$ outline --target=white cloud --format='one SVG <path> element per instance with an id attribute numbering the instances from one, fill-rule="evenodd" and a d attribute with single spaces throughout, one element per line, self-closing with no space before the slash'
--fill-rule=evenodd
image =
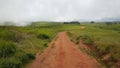
<path id="1" fill-rule="evenodd" d="M 120 6 L 120 0 L 0 0 L 0 22 L 8 21 L 12 21 L 18 23 L 16 22 L 21 22 L 21 21 L 25 22 L 38 20 L 43 21 L 68 21 L 76 19 L 87 19 L 91 20 L 100 19 L 106 17 L 120 17 L 120 8 L 119 10 Z"/>

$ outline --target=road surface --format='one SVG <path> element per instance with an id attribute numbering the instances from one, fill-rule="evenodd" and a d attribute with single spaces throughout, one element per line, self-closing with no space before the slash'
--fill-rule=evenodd
<path id="1" fill-rule="evenodd" d="M 39 54 L 37 55 L 35 60 L 29 65 L 29 68 L 100 68 L 100 64 L 92 57 L 84 53 L 79 49 L 77 47 L 74 43 L 72 43 L 68 37 L 65 32 L 61 32 L 57 35 L 57 39 L 52 41 L 49 45 L 47 49 L 41 54 L 39 56 Z"/>

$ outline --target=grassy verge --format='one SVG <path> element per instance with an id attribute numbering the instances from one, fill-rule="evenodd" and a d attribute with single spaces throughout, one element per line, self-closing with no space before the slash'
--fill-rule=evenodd
<path id="1" fill-rule="evenodd" d="M 118 24 L 113 24 L 109 25 L 103 24 L 83 24 L 85 25 L 81 26 L 80 25 L 81 29 L 72 31 L 69 31 L 68 35 L 70 36 L 71 40 L 77 44 L 79 43 L 80 39 L 82 39 L 84 44 L 85 44 L 93 50 L 93 51 L 102 62 L 109 68 L 119 68 L 120 66 L 120 45 L 119 47 L 120 43 L 120 35 L 119 31 L 120 31 L 118 27 L 120 27 L 120 25 Z M 92 55 L 91 52 L 90 54 Z M 84 30 L 83 28 L 84 26 Z"/>

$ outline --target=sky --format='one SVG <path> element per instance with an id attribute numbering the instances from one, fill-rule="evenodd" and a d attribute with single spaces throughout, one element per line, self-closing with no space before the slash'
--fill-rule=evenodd
<path id="1" fill-rule="evenodd" d="M 0 0 L 0 23 L 9 22 L 14 22 L 14 23 L 23 25 L 29 23 L 27 22 L 38 21 L 65 21 L 80 20 L 78 21 L 85 20 L 97 20 L 105 18 L 120 18 L 120 0 Z"/>

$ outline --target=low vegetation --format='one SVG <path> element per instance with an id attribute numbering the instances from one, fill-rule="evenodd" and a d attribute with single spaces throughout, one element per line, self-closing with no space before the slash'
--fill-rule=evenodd
<path id="1" fill-rule="evenodd" d="M 93 43 L 92 39 L 87 35 L 85 35 L 77 37 L 77 40 L 81 40 L 79 39 L 83 40 L 83 43 L 87 45 L 92 45 Z"/>
<path id="2" fill-rule="evenodd" d="M 120 24 L 110 24 L 112 25 L 95 23 L 89 24 L 81 24 L 83 23 L 77 24 L 68 24 L 54 23 L 50 23 L 42 22 L 44 23 L 39 22 L 35 22 L 31 24 L 30 25 L 18 27 L 14 26 L 0 26 L 0 68 L 24 68 L 26 64 L 32 61 L 35 57 L 36 53 L 42 53 L 45 48 L 48 47 L 48 43 L 55 37 L 58 32 L 64 31 L 68 32 L 68 34 L 70 37 L 71 41 L 76 42 L 74 43 L 79 44 L 80 40 L 83 40 L 83 43 L 87 45 L 89 47 L 93 47 L 91 48 L 96 49 L 92 51 L 95 52 L 96 57 L 100 58 L 101 61 L 109 68 L 119 68 L 120 66 L 120 37 L 120 28 L 119 30 Z M 50 47 L 53 48 L 54 48 L 54 46 Z M 89 53 L 92 54 L 94 53 Z"/>
<path id="3" fill-rule="evenodd" d="M 49 36 L 45 34 L 40 34 L 36 37 L 38 38 L 43 39 L 49 39 Z"/>
<path id="4" fill-rule="evenodd" d="M 20 39 L 22 40 L 22 39 L 18 32 L 14 31 L 13 30 L 14 27 L 11 26 L 11 27 L 8 26 L 8 27 L 1 26 L 2 29 L 0 29 L 0 68 L 20 68 L 24 67 L 25 63 L 26 63 L 35 58 L 35 53 L 34 55 L 31 51 L 31 53 L 27 53 L 27 51 L 23 51 L 21 47 L 20 49 L 17 44 L 19 44 L 21 42 Z M 7 29 L 9 28 L 11 28 L 12 29 Z"/>
<path id="5" fill-rule="evenodd" d="M 0 57 L 5 57 L 3 58 L 8 57 L 10 56 L 15 54 L 14 53 L 16 52 L 16 47 L 13 43 L 9 42 L 8 42 L 1 40 L 0 43 Z"/>
<path id="6" fill-rule="evenodd" d="M 36 53 L 42 53 L 45 48 L 48 47 L 48 43 L 53 39 L 58 32 L 66 30 L 71 30 L 71 27 L 72 26 L 76 28 L 72 28 L 73 29 L 79 28 L 79 25 L 73 24 L 69 24 L 68 23 L 67 28 L 65 24 L 63 25 L 64 24 L 52 23 L 46 23 L 36 22 L 29 25 L 22 27 L 24 26 L 7 26 L 9 25 L 5 26 L 0 26 L 0 68 L 23 68 L 25 67 L 27 63 L 31 62 L 31 61 L 36 58 L 35 57 Z"/>
<path id="7" fill-rule="evenodd" d="M 119 31 L 120 24 L 113 24 L 109 25 L 102 23 L 103 24 L 97 23 L 97 24 L 95 23 L 93 24 L 84 24 L 81 26 L 81 29 L 72 31 L 69 31 L 68 33 L 69 37 L 73 40 L 71 41 L 75 42 L 77 45 L 80 41 L 80 39 L 84 41 L 82 42 L 88 46 L 88 47 L 92 49 L 95 54 L 96 52 L 96 57 L 97 57 L 107 66 L 105 67 L 112 68 L 119 68 L 120 66 L 120 45 L 119 47 L 120 43 L 120 37 L 119 39 L 120 35 Z M 83 30 L 82 28 L 83 26 L 84 28 Z"/>

